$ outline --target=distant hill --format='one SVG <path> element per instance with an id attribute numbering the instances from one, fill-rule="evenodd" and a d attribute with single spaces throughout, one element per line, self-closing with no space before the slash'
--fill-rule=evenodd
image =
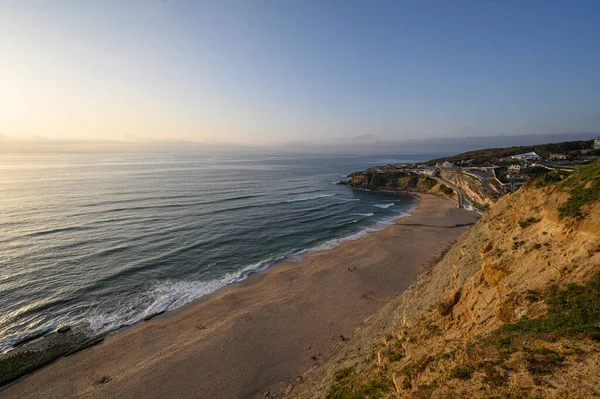
<path id="1" fill-rule="evenodd" d="M 474 160 L 470 164 L 477 165 L 482 165 L 494 163 L 500 158 L 507 157 L 518 154 L 530 152 L 535 152 L 539 155 L 545 158 L 549 157 L 552 153 L 558 153 L 573 156 L 581 155 L 581 150 L 592 150 L 593 140 L 587 140 L 585 141 L 569 141 L 557 143 L 551 143 L 527 146 L 516 146 L 505 148 L 496 148 L 477 150 L 466 152 L 452 156 L 434 159 L 427 162 L 428 165 L 434 165 L 438 162 L 449 161 L 456 164 L 462 161 Z"/>

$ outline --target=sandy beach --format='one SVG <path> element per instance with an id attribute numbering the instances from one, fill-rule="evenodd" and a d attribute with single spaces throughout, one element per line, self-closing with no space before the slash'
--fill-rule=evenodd
<path id="1" fill-rule="evenodd" d="M 459 235 L 469 229 L 463 225 L 476 222 L 477 214 L 456 208 L 455 202 L 422 194 L 419 206 L 412 214 L 383 230 L 353 241 L 346 242 L 334 249 L 310 254 L 301 262 L 278 265 L 269 270 L 251 276 L 245 281 L 229 286 L 178 311 L 166 314 L 118 333 L 101 344 L 64 358 L 22 379 L 0 391 L 0 398 L 228 398 L 263 398 L 266 391 L 278 392 L 285 391 L 288 381 L 296 379 L 316 364 L 323 361 L 352 338 L 353 331 L 385 304 L 408 287 L 422 270 L 433 264 Z"/>

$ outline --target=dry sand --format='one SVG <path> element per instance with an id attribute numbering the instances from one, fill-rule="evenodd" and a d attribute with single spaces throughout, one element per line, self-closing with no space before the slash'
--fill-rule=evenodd
<path id="1" fill-rule="evenodd" d="M 117 334 L 103 343 L 57 361 L 0 391 L 0 398 L 67 398 L 76 397 L 121 398 L 243 398 L 264 397 L 266 391 L 284 391 L 289 382 L 337 351 L 351 339 L 353 331 L 387 302 L 407 288 L 424 268 L 435 262 L 457 237 L 468 229 L 457 225 L 475 222 L 477 215 L 455 207 L 455 203 L 429 195 L 421 195 L 419 207 L 410 216 L 383 230 L 353 241 L 345 242 L 337 248 L 308 255 L 302 262 L 279 265 L 268 271 L 253 275 L 245 281 L 228 287 L 179 311 L 166 314 Z"/>

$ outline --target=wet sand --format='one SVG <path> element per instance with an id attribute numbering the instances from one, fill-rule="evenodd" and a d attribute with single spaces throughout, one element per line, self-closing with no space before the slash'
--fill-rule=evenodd
<path id="1" fill-rule="evenodd" d="M 477 214 L 456 208 L 455 202 L 423 194 L 419 206 L 412 215 L 383 230 L 353 241 L 345 242 L 335 249 L 309 254 L 302 262 L 281 264 L 267 271 L 253 275 L 243 282 L 229 286 L 178 311 L 165 314 L 119 333 L 100 344 L 59 360 L 0 391 L 0 398 L 211 398 L 264 398 L 267 391 L 284 392 L 289 381 L 296 379 L 316 364 L 324 360 L 352 338 L 353 331 L 387 302 L 407 288 L 424 268 L 432 265 L 459 235 L 469 228 L 460 225 L 476 222 Z"/>

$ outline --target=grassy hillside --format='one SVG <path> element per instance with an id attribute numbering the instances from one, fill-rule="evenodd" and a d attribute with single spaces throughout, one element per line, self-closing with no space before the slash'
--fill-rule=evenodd
<path id="1" fill-rule="evenodd" d="M 533 151 L 545 158 L 549 157 L 552 153 L 558 153 L 575 156 L 581 154 L 581 150 L 588 150 L 592 149 L 593 139 L 586 141 L 573 141 L 557 143 L 552 143 L 529 146 L 519 146 L 515 147 L 487 149 L 471 151 L 448 157 L 434 159 L 427 162 L 428 165 L 434 165 L 438 162 L 449 161 L 456 164 L 462 161 L 473 160 L 472 165 L 485 165 L 495 163 L 500 158 Z"/>

